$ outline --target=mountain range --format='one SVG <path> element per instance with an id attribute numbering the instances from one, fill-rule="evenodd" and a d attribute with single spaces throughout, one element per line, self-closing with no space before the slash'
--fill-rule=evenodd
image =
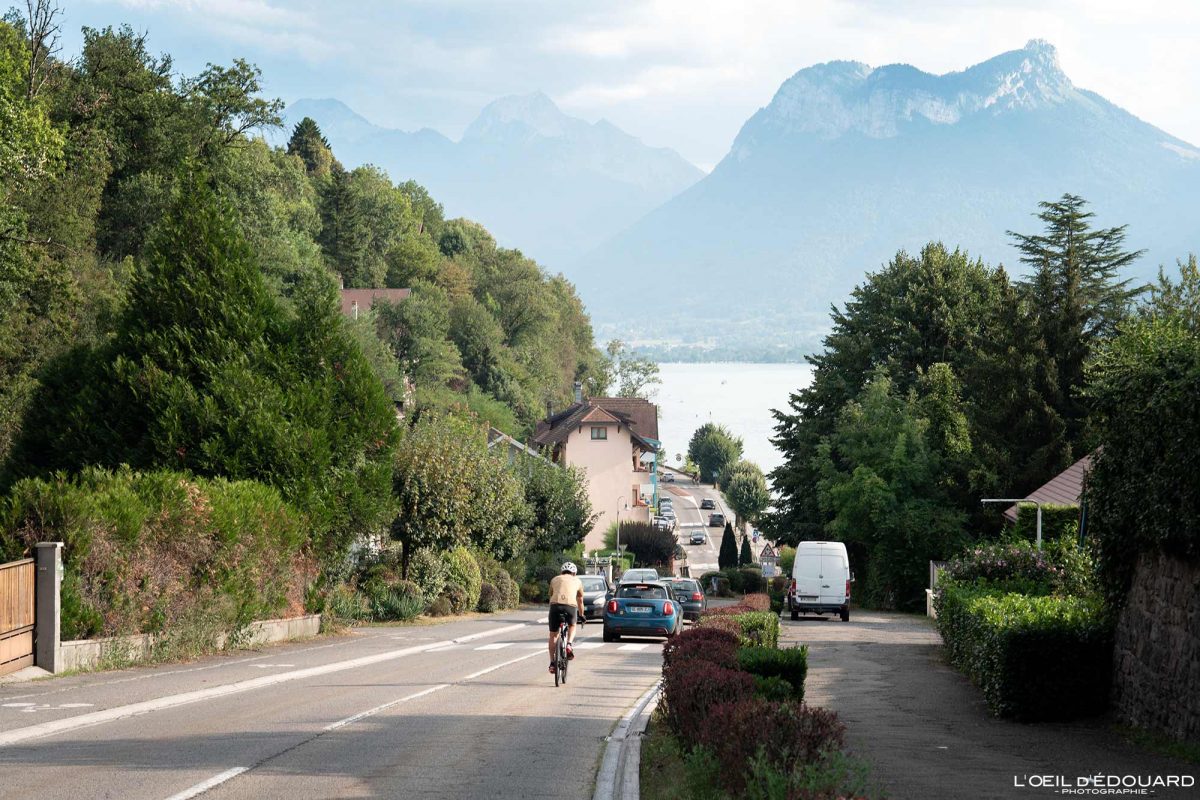
<path id="1" fill-rule="evenodd" d="M 1150 279 L 1159 267 L 1200 248 L 1200 151 L 1070 81 L 1050 44 L 1036 40 L 959 72 L 934 75 L 904 64 L 873 67 L 852 60 L 823 63 L 798 71 L 744 124 L 724 159 L 707 176 L 670 149 L 651 148 L 606 121 L 591 123 L 566 115 L 543 93 L 501 98 L 486 107 L 457 142 L 429 129 L 406 132 L 377 127 L 335 100 L 302 100 L 287 108 L 284 136 L 302 116 L 314 117 L 344 164 L 375 163 L 398 181 L 412 178 L 427 186 L 451 216 L 470 216 L 486 225 L 503 245 L 518 248 L 576 283 L 601 335 L 631 339 L 661 358 L 711 357 L 792 358 L 814 349 L 828 324 L 829 305 L 845 300 L 852 288 L 901 249 L 914 252 L 935 239 L 1020 273 L 1008 231 L 1038 232 L 1037 203 L 1071 193 L 1088 199 L 1099 226 L 1129 224 L 1128 246 L 1147 250 L 1128 277 Z"/>
<path id="2" fill-rule="evenodd" d="M 1131 277 L 1148 278 L 1200 246 L 1200 151 L 1070 82 L 1050 44 L 1038 39 L 961 72 L 933 76 L 905 64 L 880 67 L 842 60 L 797 71 L 744 125 L 723 160 L 707 176 L 596 250 L 568 272 L 600 322 L 624 320 L 633 338 L 705 340 L 811 347 L 828 321 L 828 309 L 899 250 L 915 251 L 935 239 L 1020 272 L 1007 231 L 1040 232 L 1036 203 L 1070 193 L 1089 200 L 1098 225 L 1129 224 L 1128 245 L 1147 250 Z M 647 274 L 672 285 L 671 307 L 650 326 L 636 326 L 619 289 Z"/>
<path id="3" fill-rule="evenodd" d="M 299 100 L 286 108 L 283 125 L 271 143 L 284 144 L 294 125 L 306 116 L 315 119 L 339 160 L 350 167 L 371 163 L 387 171 L 394 181 L 413 179 L 425 186 L 452 217 L 463 216 L 482 222 L 503 246 L 519 248 L 557 272 L 701 178 L 704 173 L 671 149 L 649 147 L 605 120 L 591 123 L 565 114 L 542 92 L 504 97 L 487 105 L 456 142 L 431 128 L 408 132 L 376 126 L 337 100 Z"/>

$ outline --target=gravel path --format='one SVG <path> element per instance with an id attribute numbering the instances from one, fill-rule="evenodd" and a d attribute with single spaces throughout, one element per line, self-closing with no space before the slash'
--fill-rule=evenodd
<path id="1" fill-rule="evenodd" d="M 809 644 L 809 668 L 806 697 L 810 703 L 835 709 L 847 726 L 850 747 L 872 764 L 872 776 L 888 798 L 922 800 L 941 798 L 1025 798 L 1097 795 L 1031 786 L 1042 777 L 1062 776 L 1074 791 L 1079 775 L 1200 776 L 1200 766 L 1143 751 L 1124 741 L 1105 718 L 1070 724 L 1023 724 L 989 717 L 980 691 L 942 660 L 940 636 L 926 617 L 855 610 L 850 623 L 821 619 L 783 620 L 784 642 Z M 1200 787 L 1186 789 L 1150 789 L 1144 794 L 1107 794 L 1103 796 L 1200 797 Z"/>

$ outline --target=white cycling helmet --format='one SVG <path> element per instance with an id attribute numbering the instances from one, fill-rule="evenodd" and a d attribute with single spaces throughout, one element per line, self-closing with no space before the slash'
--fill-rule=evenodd
<path id="1" fill-rule="evenodd" d="M 573 575 L 577 574 L 577 566 L 572 562 L 568 561 L 563 564 L 561 568 L 561 573 L 569 573 Z"/>

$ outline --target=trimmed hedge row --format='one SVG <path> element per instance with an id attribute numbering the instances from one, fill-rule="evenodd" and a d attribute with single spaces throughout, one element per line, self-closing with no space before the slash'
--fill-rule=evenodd
<path id="1" fill-rule="evenodd" d="M 664 647 L 662 711 L 664 721 L 685 749 L 697 757 L 711 758 L 722 789 L 735 797 L 764 787 L 756 784 L 790 785 L 792 772 L 798 763 L 819 766 L 841 753 L 844 729 L 834 713 L 802 704 L 807 649 L 778 650 L 773 646 L 738 646 L 745 640 L 738 619 L 765 613 L 752 612 L 730 615 L 711 615 L 708 620 L 738 627 L 737 632 L 718 627 L 694 627 L 672 638 Z M 787 796 L 838 796 L 837 786 L 827 786 L 829 794 Z M 840 784 L 840 774 L 831 780 Z"/>
<path id="2" fill-rule="evenodd" d="M 1031 596 L 951 583 L 944 585 L 937 601 L 937 625 L 945 644 L 948 660 L 981 687 L 991 713 L 1026 721 L 1070 719 L 1103 712 L 1107 705 L 1111 671 L 1112 627 L 1098 599 L 1081 597 Z"/>
<path id="3" fill-rule="evenodd" d="M 745 604 L 707 610 L 702 615 L 697 624 L 697 628 L 716 627 L 736 633 L 744 646 L 762 646 L 772 648 L 777 647 L 780 631 L 779 616 L 769 611 L 758 611 Z"/>

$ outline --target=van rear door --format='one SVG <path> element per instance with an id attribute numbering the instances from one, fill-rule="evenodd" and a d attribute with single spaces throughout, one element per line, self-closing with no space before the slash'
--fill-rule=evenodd
<path id="1" fill-rule="evenodd" d="M 822 591 L 821 586 L 825 581 L 821 578 L 822 572 L 822 556 L 816 552 L 801 552 L 797 553 L 794 564 L 793 576 L 797 583 L 796 592 L 797 600 L 801 603 L 819 603 Z"/>
<path id="2" fill-rule="evenodd" d="M 835 551 L 823 553 L 821 557 L 822 562 L 821 601 L 822 605 L 833 605 L 840 606 L 846 602 L 846 582 L 849 578 L 847 565 L 841 553 Z"/>

